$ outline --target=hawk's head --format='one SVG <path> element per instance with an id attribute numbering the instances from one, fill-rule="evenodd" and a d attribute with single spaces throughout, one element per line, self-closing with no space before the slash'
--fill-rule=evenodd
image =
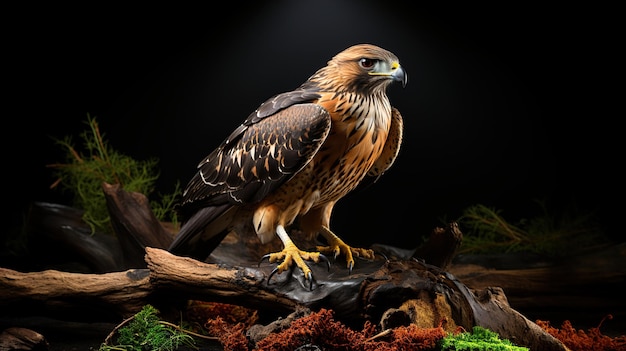
<path id="1" fill-rule="evenodd" d="M 397 57 L 392 53 L 375 45 L 367 44 L 361 44 L 352 46 L 337 54 L 329 61 L 327 66 L 318 70 L 309 80 L 314 82 L 323 90 L 347 91 L 365 94 L 384 93 L 385 89 L 394 81 L 400 81 L 404 87 L 407 82 L 408 76 L 402 68 Z"/>

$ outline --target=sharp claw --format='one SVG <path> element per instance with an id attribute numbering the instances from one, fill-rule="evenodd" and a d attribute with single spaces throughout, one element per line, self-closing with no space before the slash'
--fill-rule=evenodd
<path id="1" fill-rule="evenodd" d="M 276 267 L 275 267 L 270 274 L 267 280 L 269 286 L 270 282 L 270 281 L 274 274 L 276 274 L 278 272 L 278 268 Z"/>
<path id="2" fill-rule="evenodd" d="M 354 264 L 353 262 L 349 262 L 348 265 L 349 275 L 353 274 L 352 273 L 352 269 L 353 271 Z"/>
<path id="3" fill-rule="evenodd" d="M 313 281 L 312 273 L 311 272 L 307 272 L 305 276 L 305 277 L 309 282 L 309 290 L 312 291 Z"/>
<path id="4" fill-rule="evenodd" d="M 310 272 L 305 273 L 305 279 L 309 281 L 309 289 L 312 290 L 313 288 L 313 277 L 312 272 L 308 271 Z M 331 266 L 330 262 L 326 256 L 320 253 L 319 255 L 319 259 L 325 262 L 327 266 L 328 271 L 330 271 Z M 279 272 L 278 266 L 276 266 L 269 275 L 267 279 L 267 284 L 269 285 L 273 276 Z M 271 254 L 266 254 L 261 258 L 259 262 L 259 267 L 263 261 L 267 259 L 269 261 Z M 289 265 L 290 271 L 293 271 L 297 265 Z"/>
<path id="5" fill-rule="evenodd" d="M 330 271 L 331 266 L 330 262 L 326 256 L 322 254 L 320 254 L 319 257 L 321 260 L 325 261 L 327 265 L 328 271 Z"/>
<path id="6" fill-rule="evenodd" d="M 263 261 L 266 259 L 267 259 L 269 262 L 270 254 L 267 254 L 263 256 L 260 260 L 258 264 L 259 267 Z"/>

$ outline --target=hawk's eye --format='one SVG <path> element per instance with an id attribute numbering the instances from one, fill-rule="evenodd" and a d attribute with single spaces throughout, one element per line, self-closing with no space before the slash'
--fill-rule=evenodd
<path id="1" fill-rule="evenodd" d="M 374 66 L 375 62 L 375 60 L 366 58 L 362 58 L 359 62 L 360 66 L 366 69 L 372 68 Z"/>

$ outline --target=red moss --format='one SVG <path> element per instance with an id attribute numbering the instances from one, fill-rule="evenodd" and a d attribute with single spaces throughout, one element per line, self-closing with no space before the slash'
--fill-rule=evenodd
<path id="1" fill-rule="evenodd" d="M 194 301 L 189 302 L 186 311 L 187 318 L 191 321 L 195 321 L 201 324 L 210 319 L 214 319 L 220 317 L 226 322 L 231 324 L 240 323 L 250 326 L 257 322 L 258 318 L 258 314 L 256 310 L 249 309 L 241 306 L 223 303 L 214 302 Z"/>
<path id="2" fill-rule="evenodd" d="M 218 337 L 221 344 L 225 350 L 236 351 L 248 351 L 248 342 L 244 332 L 245 326 L 241 323 L 234 324 L 228 323 L 218 316 L 217 318 L 209 320 L 205 323 L 205 326 L 210 335 Z"/>
<path id="3" fill-rule="evenodd" d="M 257 343 L 254 350 L 259 351 L 292 351 L 304 345 L 313 345 L 323 350 L 366 351 L 398 351 L 403 350 L 426 351 L 435 350 L 437 343 L 447 334 L 441 326 L 434 328 L 421 328 L 415 325 L 395 328 L 384 334 L 377 335 L 377 326 L 366 320 L 362 331 L 352 330 L 334 319 L 334 313 L 330 310 L 322 309 L 293 321 L 288 328 L 277 333 L 273 333 Z M 206 321 L 204 325 L 210 335 L 217 336 L 224 349 L 235 351 L 248 351 L 249 347 L 245 332 L 247 325 L 243 323 L 232 323 L 218 315 L 217 317 Z"/>
<path id="4" fill-rule="evenodd" d="M 350 345 L 360 342 L 363 337 L 359 334 L 347 328 L 340 323 L 334 320 L 332 312 L 325 309 L 320 310 L 320 311 L 298 319 L 292 322 L 289 328 L 278 333 L 271 334 L 267 337 L 257 343 L 256 348 L 260 350 L 275 351 L 282 351 L 293 350 L 302 345 L 310 344 L 319 346 L 324 345 L 329 348 L 340 350 L 348 350 Z"/>
<path id="5" fill-rule="evenodd" d="M 278 333 L 272 334 L 257 343 L 256 350 L 271 351 L 290 351 L 307 344 L 314 345 L 322 349 L 354 351 L 370 351 L 425 350 L 432 350 L 438 341 L 445 336 L 444 328 L 420 328 L 414 325 L 403 327 L 395 328 L 387 340 L 372 339 L 376 328 L 368 321 L 361 332 L 355 331 L 334 320 L 332 311 L 321 308 L 321 310 L 294 321 L 289 328 Z"/>
<path id="6" fill-rule="evenodd" d="M 586 332 L 582 330 L 576 330 L 569 320 L 564 321 L 560 329 L 551 326 L 548 321 L 537 320 L 535 323 L 547 332 L 562 342 L 573 351 L 626 351 L 626 336 L 620 336 L 615 338 L 611 338 L 601 333 L 600 328 L 603 320 L 597 328 L 591 328 Z M 605 318 L 612 319 L 611 314 Z"/>
<path id="7" fill-rule="evenodd" d="M 432 328 L 421 328 L 413 324 L 406 327 L 401 327 L 395 328 L 393 333 L 394 339 L 390 342 L 391 350 L 406 350 L 409 346 L 414 350 L 432 350 L 437 346 L 437 342 L 446 336 L 446 332 L 442 327 Z M 377 349 L 385 349 L 381 347 Z"/>

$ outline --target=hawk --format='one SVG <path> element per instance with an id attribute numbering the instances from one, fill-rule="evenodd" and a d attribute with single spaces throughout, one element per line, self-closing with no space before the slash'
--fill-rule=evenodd
<path id="1" fill-rule="evenodd" d="M 330 229 L 330 218 L 336 202 L 353 190 L 367 177 L 377 178 L 392 166 L 398 154 L 402 140 L 403 122 L 399 111 L 392 106 L 387 96 L 387 88 L 394 82 L 407 83 L 407 76 L 395 54 L 369 43 L 349 47 L 336 55 L 295 90 L 276 95 L 265 101 L 214 150 L 198 164 L 197 171 L 184 190 L 178 207 L 182 225 L 169 248 L 170 253 L 205 260 L 228 233 L 255 233 L 263 244 L 277 237 L 282 243 L 282 251 L 267 254 L 261 258 L 277 264 L 268 279 L 296 265 L 311 285 L 313 277 L 307 261 L 318 262 L 327 255 L 344 255 L 350 272 L 354 266 L 354 257 L 375 258 L 372 250 L 349 246 Z M 290 239 L 289 231 L 294 227 L 313 238 L 321 234 L 329 246 L 319 246 L 313 251 L 303 251 Z"/>

